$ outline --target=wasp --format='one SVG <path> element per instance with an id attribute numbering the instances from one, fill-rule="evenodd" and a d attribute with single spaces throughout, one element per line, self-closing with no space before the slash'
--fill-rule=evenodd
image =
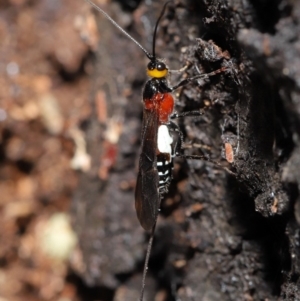
<path id="1" fill-rule="evenodd" d="M 143 51 L 149 60 L 147 67 L 147 74 L 150 78 L 145 84 L 142 95 L 143 103 L 143 116 L 141 140 L 141 151 L 139 161 L 139 166 L 135 192 L 135 206 L 138 219 L 142 227 L 147 231 L 151 231 L 144 268 L 142 287 L 140 299 L 142 301 L 148 264 L 156 223 L 161 201 L 163 197 L 167 192 L 172 179 L 173 157 L 177 155 L 181 156 L 182 134 L 175 124 L 175 128 L 179 135 L 179 141 L 174 149 L 173 143 L 172 130 L 174 126 L 172 119 L 182 117 L 188 115 L 198 115 L 203 114 L 199 111 L 187 112 L 180 114 L 174 112 L 174 106 L 175 102 L 172 93 L 177 89 L 189 83 L 201 78 L 207 78 L 216 74 L 225 71 L 224 67 L 209 73 L 196 75 L 196 76 L 184 79 L 173 87 L 168 82 L 169 69 L 163 60 L 157 58 L 155 50 L 156 35 L 159 23 L 165 12 L 167 6 L 169 2 L 165 3 L 155 25 L 153 36 L 152 49 L 152 53 L 150 53 L 103 10 L 90 0 L 85 0 L 91 5 L 113 24 L 117 28 Z M 191 159 L 208 159 L 203 156 L 186 156 Z"/>

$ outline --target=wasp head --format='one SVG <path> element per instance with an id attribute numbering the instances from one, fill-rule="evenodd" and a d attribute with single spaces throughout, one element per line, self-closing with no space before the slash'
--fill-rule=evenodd
<path id="1" fill-rule="evenodd" d="M 157 60 L 151 60 L 147 66 L 147 74 L 149 77 L 156 78 L 163 78 L 167 76 L 168 74 L 168 69 L 165 63 L 161 61 Z"/>

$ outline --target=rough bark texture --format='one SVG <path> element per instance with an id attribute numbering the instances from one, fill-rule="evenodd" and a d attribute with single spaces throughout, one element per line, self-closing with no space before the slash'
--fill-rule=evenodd
<path id="1" fill-rule="evenodd" d="M 300 151 L 299 147 L 300 81 L 300 1 L 258 1 L 241 0 L 203 1 L 176 1 L 171 3 L 160 27 L 157 42 L 157 53 L 164 58 L 171 69 L 177 69 L 189 63 L 187 73 L 171 76 L 170 81 L 174 86 L 183 76 L 191 76 L 225 67 L 226 71 L 208 79 L 196 81 L 178 91 L 176 111 L 183 112 L 202 108 L 206 113 L 199 117 L 187 117 L 177 120 L 184 133 L 186 143 L 192 146 L 185 150 L 186 154 L 204 154 L 220 164 L 203 161 L 179 158 L 175 160 L 174 179 L 169 193 L 164 200 L 158 221 L 147 281 L 145 300 L 228 300 L 300 300 L 300 201 L 298 195 L 300 184 Z M 80 274 L 89 285 L 115 291 L 113 301 L 136 300 L 139 294 L 142 270 L 148 236 L 138 223 L 134 209 L 134 189 L 140 141 L 141 111 L 141 90 L 145 79 L 145 59 L 142 52 L 103 17 L 97 16 L 100 42 L 94 58 L 93 90 L 91 94 L 92 104 L 103 115 L 92 114 L 84 125 L 93 168 L 80 176 L 80 183 L 74 198 L 72 209 L 75 228 L 79 236 L 85 267 Z M 152 1 L 149 5 L 141 3 L 136 7 L 125 6 L 125 13 L 116 4 L 103 8 L 147 48 L 151 50 L 152 28 L 162 7 L 161 1 Z"/>

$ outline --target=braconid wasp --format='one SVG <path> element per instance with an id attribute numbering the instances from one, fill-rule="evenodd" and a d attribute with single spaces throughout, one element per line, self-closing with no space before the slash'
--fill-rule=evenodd
<path id="1" fill-rule="evenodd" d="M 225 71 L 224 67 L 209 73 L 198 75 L 184 79 L 171 88 L 167 79 L 169 73 L 169 69 L 163 60 L 157 58 L 155 50 L 156 36 L 159 23 L 164 14 L 169 1 L 165 3 L 155 25 L 152 44 L 152 53 L 150 53 L 103 10 L 90 0 L 85 0 L 98 11 L 126 36 L 131 40 L 143 51 L 150 61 L 147 66 L 147 74 L 150 78 L 146 83 L 143 90 L 143 117 L 141 141 L 141 152 L 139 162 L 139 168 L 136 185 L 135 194 L 135 204 L 137 216 L 142 227 L 147 231 L 151 231 L 146 256 L 143 273 L 142 286 L 139 300 L 142 301 L 144 292 L 146 275 L 160 204 L 163 197 L 167 192 L 172 178 L 173 157 L 176 156 L 184 157 L 188 159 L 202 159 L 214 162 L 207 157 L 199 155 L 184 155 L 182 146 L 183 136 L 177 125 L 171 120 L 186 116 L 197 116 L 202 114 L 202 111 L 191 111 L 178 114 L 174 112 L 174 99 L 171 93 L 177 89 L 186 85 L 198 79 L 204 79 Z M 178 135 L 178 141 L 174 146 L 171 131 L 176 131 Z"/>

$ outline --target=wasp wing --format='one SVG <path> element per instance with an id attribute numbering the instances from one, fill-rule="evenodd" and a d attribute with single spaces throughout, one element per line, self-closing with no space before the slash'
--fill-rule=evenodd
<path id="1" fill-rule="evenodd" d="M 158 121 L 158 114 L 154 111 L 144 110 L 142 130 L 142 142 L 141 153 L 139 163 L 139 169 L 135 193 L 135 204 L 138 220 L 139 218 L 140 223 L 145 230 L 150 231 L 155 224 L 157 217 L 160 203 L 159 184 L 159 177 L 157 169 L 157 143 Z"/>

